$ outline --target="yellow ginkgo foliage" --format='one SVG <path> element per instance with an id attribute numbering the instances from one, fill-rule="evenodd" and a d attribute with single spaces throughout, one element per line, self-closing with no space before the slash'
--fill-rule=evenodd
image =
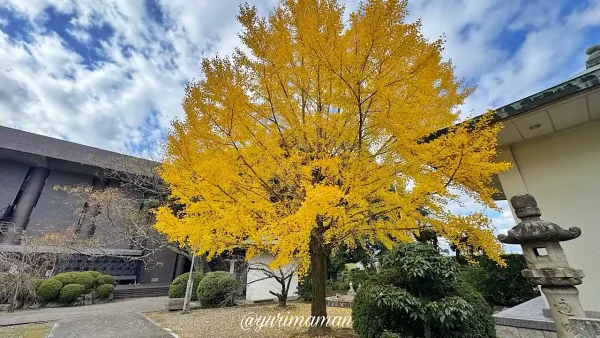
<path id="1" fill-rule="evenodd" d="M 172 196 L 183 208 L 176 215 L 167 207 L 156 210 L 157 228 L 172 240 L 196 246 L 209 257 L 239 246 L 246 247 L 249 257 L 263 250 L 274 255 L 273 267 L 297 260 L 302 273 L 310 266 L 313 278 L 313 315 L 324 315 L 326 256 L 342 242 L 353 248 L 366 240 L 379 241 L 387 245 L 400 241 L 410 241 L 420 225 L 426 224 L 455 245 L 471 245 L 481 248 L 492 258 L 498 260 L 502 248 L 494 237 L 489 220 L 482 214 L 452 215 L 446 206 L 459 198 L 459 191 L 493 209 L 491 176 L 509 167 L 507 163 L 493 163 L 499 127 L 485 117 L 472 124 L 450 129 L 439 137 L 425 141 L 430 134 L 458 122 L 458 107 L 473 90 L 455 77 L 452 64 L 441 57 L 442 40 L 428 41 L 420 33 L 420 22 L 406 23 L 407 3 L 399 0 L 365 0 L 356 11 L 346 16 L 344 7 L 335 0 L 283 0 L 267 18 L 259 17 L 255 8 L 243 5 L 238 18 L 244 29 L 240 35 L 244 46 L 228 57 L 213 57 L 202 60 L 203 79 L 187 84 L 183 106 L 186 119 L 175 121 L 167 143 L 167 158 L 160 173 L 170 187 Z"/>

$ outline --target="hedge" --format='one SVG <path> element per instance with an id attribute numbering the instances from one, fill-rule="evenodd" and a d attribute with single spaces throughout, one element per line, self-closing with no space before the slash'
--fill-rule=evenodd
<path id="1" fill-rule="evenodd" d="M 78 284 L 84 286 L 85 290 L 88 291 L 92 289 L 93 287 L 94 281 L 94 277 L 88 272 L 80 272 L 75 275 L 74 280 L 74 284 Z"/>
<path id="2" fill-rule="evenodd" d="M 480 257 L 477 265 L 465 267 L 461 278 L 472 286 L 481 293 L 487 302 L 492 306 L 511 307 L 540 296 L 539 288 L 521 275 L 521 271 L 527 267 L 524 257 L 520 254 L 509 254 L 501 256 L 508 266 L 502 267 L 486 257 Z"/>
<path id="3" fill-rule="evenodd" d="M 115 287 L 111 284 L 102 284 L 96 288 L 96 296 L 100 299 L 105 299 L 109 298 L 113 291 Z"/>
<path id="4" fill-rule="evenodd" d="M 94 284 L 95 286 L 99 286 L 105 284 L 107 284 L 116 285 L 116 281 L 114 277 L 109 275 L 98 275 L 94 280 Z"/>
<path id="5" fill-rule="evenodd" d="M 93 278 L 95 278 L 101 275 L 102 275 L 102 273 L 95 271 L 86 271 L 86 273 L 87 273 Z"/>
<path id="6" fill-rule="evenodd" d="M 184 298 L 185 296 L 189 275 L 189 271 L 175 278 L 171 284 L 169 288 L 168 294 L 169 298 Z M 197 292 L 193 292 L 197 289 L 200 282 L 204 276 L 201 272 L 193 272 L 192 279 L 193 277 L 193 284 L 191 300 L 196 302 L 197 298 Z"/>
<path id="7" fill-rule="evenodd" d="M 54 278 L 50 278 L 41 282 L 39 286 L 36 291 L 37 296 L 44 302 L 49 302 L 54 300 L 58 297 L 61 290 L 63 286 L 62 282 L 59 280 Z"/>
<path id="8" fill-rule="evenodd" d="M 63 285 L 73 284 L 77 284 L 75 280 L 77 275 L 81 273 L 79 272 L 66 272 L 62 273 L 59 273 L 52 277 L 53 278 L 60 281 Z"/>
<path id="9" fill-rule="evenodd" d="M 84 293 L 85 289 L 83 285 L 77 284 L 70 284 L 63 286 L 63 287 L 60 292 L 58 299 L 60 303 L 67 304 L 74 302 L 78 297 Z"/>
<path id="10" fill-rule="evenodd" d="M 96 274 L 101 275 L 94 271 L 83 271 L 79 272 L 68 272 L 60 273 L 51 278 L 59 280 L 63 285 L 74 284 L 79 284 L 84 286 L 85 290 L 91 290 L 94 286 L 94 282 Z"/>
<path id="11" fill-rule="evenodd" d="M 202 308 L 210 308 L 233 305 L 233 302 L 237 293 L 238 285 L 236 277 L 228 272 L 220 271 L 207 273 L 199 283 L 197 290 L 197 298 L 200 302 Z"/>

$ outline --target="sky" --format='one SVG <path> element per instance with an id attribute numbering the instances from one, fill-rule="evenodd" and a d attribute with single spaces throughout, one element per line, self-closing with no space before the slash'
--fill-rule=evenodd
<path id="1" fill-rule="evenodd" d="M 185 82 L 202 76 L 198 66 L 202 57 L 229 54 L 240 44 L 237 34 L 241 28 L 235 16 L 242 1 L 234 0 L 0 0 L 0 124 L 7 126 L 105 149 L 143 155 L 148 146 L 164 138 L 173 119 L 184 115 L 181 106 Z M 444 58 L 452 60 L 456 68 L 456 75 L 478 88 L 461 107 L 463 117 L 478 115 L 491 108 L 497 108 L 559 83 L 585 68 L 585 48 L 600 41 L 600 0 L 573 1 L 569 0 L 415 0 L 409 2 L 409 21 L 422 19 L 424 37 L 432 39 L 445 35 Z M 515 224 L 505 201 L 501 202 L 502 212 L 486 211 L 493 219 L 499 232 L 504 232 Z M 266 16 L 277 0 L 247 0 Z M 457 212 L 478 208 L 466 200 L 464 206 L 455 206 Z M 345 1 L 347 10 L 356 9 L 358 1 Z"/>

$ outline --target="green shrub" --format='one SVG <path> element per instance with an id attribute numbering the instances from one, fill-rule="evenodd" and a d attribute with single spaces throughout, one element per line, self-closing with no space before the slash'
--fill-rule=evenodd
<path id="1" fill-rule="evenodd" d="M 35 290 L 37 290 L 42 283 L 43 282 L 47 279 L 39 278 L 33 278 L 32 280 Z"/>
<path id="2" fill-rule="evenodd" d="M 496 337 L 495 326 L 492 315 L 492 310 L 481 294 L 475 290 L 472 286 L 461 280 L 458 280 L 455 284 L 452 294 L 465 300 L 473 309 L 468 319 L 464 321 L 458 329 L 453 330 L 444 337 L 449 338 L 460 337 L 463 338 L 481 338 Z"/>
<path id="3" fill-rule="evenodd" d="M 36 291 L 37 296 L 44 302 L 49 302 L 57 299 L 60 293 L 63 286 L 62 282 L 55 278 L 52 278 L 42 281 Z"/>
<path id="4" fill-rule="evenodd" d="M 298 287 L 296 293 L 299 297 L 299 298 L 304 300 L 305 301 L 311 301 L 312 299 L 312 280 L 310 276 L 310 271 L 308 271 L 308 274 L 303 276 L 299 280 Z"/>
<path id="5" fill-rule="evenodd" d="M 485 286 L 484 279 L 485 281 L 485 272 L 480 265 L 467 265 L 463 266 L 463 270 L 461 274 L 460 279 L 462 280 L 471 286 L 476 290 L 482 294 L 483 294 Z"/>
<path id="6" fill-rule="evenodd" d="M 74 302 L 77 298 L 78 297 L 84 293 L 85 289 L 83 285 L 77 284 L 70 284 L 63 286 L 63 287 L 60 292 L 58 299 L 60 303 L 67 304 Z"/>
<path id="7" fill-rule="evenodd" d="M 99 275 L 101 276 L 97 276 L 94 280 L 94 285 L 97 286 L 101 285 L 106 284 L 116 285 L 116 281 L 114 277 L 109 275 Z"/>
<path id="8" fill-rule="evenodd" d="M 471 338 L 488 338 L 495 337 L 494 326 L 491 315 L 491 310 L 484 300 L 482 296 L 465 283 L 456 279 L 460 272 L 459 266 L 449 257 L 443 256 L 431 246 L 420 244 L 404 244 L 396 247 L 383 259 L 381 272 L 368 280 L 359 290 L 353 304 L 352 312 L 354 329 L 363 338 L 398 337 L 424 337 L 425 326 L 429 326 L 433 337 L 444 338 L 456 337 Z"/>
<path id="9" fill-rule="evenodd" d="M 111 284 L 101 284 L 103 285 L 99 285 L 96 289 L 96 294 L 99 299 L 105 299 L 109 298 L 113 291 L 115 287 Z"/>
<path id="10" fill-rule="evenodd" d="M 86 291 L 91 290 L 94 286 L 95 278 L 96 278 L 102 275 L 95 271 L 83 271 L 81 272 L 66 272 L 55 275 L 53 278 L 60 280 L 63 285 L 74 284 L 78 284 L 83 285 Z"/>
<path id="11" fill-rule="evenodd" d="M 220 271 L 207 273 L 199 283 L 197 290 L 197 298 L 203 308 L 209 308 L 233 305 L 233 302 L 237 293 L 238 285 L 236 277 L 228 272 Z"/>
<path id="12" fill-rule="evenodd" d="M 58 280 L 64 285 L 73 284 L 77 284 L 76 281 L 76 277 L 79 272 L 63 272 L 65 273 L 61 273 L 54 275 L 56 276 L 52 277 Z"/>
<path id="13" fill-rule="evenodd" d="M 487 257 L 483 257 L 479 260 L 479 264 L 483 272 L 479 278 L 481 284 L 475 283 L 474 287 L 478 288 L 488 303 L 493 306 L 514 306 L 539 296 L 540 294 L 538 287 L 522 276 L 521 271 L 527 267 L 525 259 L 522 254 L 508 254 L 502 256 L 508 266 L 501 267 Z"/>
<path id="14" fill-rule="evenodd" d="M 181 275 L 175 278 L 171 284 L 169 288 L 168 294 L 169 298 L 184 298 L 187 286 L 189 276 L 189 272 Z M 194 292 L 194 290 L 197 290 L 199 282 L 201 281 L 204 276 L 201 272 L 193 272 L 192 279 L 193 277 L 193 284 L 191 300 L 196 302 L 197 298 L 197 292 Z"/>
<path id="15" fill-rule="evenodd" d="M 77 272 L 79 273 L 75 273 L 73 278 L 74 282 L 73 284 L 78 284 L 84 286 L 84 288 L 87 292 L 93 288 L 94 281 L 94 277 L 93 277 L 87 272 Z"/>
<path id="16" fill-rule="evenodd" d="M 99 276 L 102 275 L 100 272 L 94 271 L 90 270 L 92 271 L 86 271 L 87 275 L 88 274 L 94 278 L 94 279 Z"/>

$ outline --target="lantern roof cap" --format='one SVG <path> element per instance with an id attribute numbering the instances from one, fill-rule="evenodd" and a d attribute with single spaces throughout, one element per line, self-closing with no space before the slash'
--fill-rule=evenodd
<path id="1" fill-rule="evenodd" d="M 521 221 L 514 227 L 508 231 L 507 235 L 502 234 L 498 235 L 498 239 L 503 243 L 508 244 L 522 244 L 544 242 L 560 242 L 575 239 L 581 235 L 581 230 L 577 227 L 572 227 L 567 230 L 553 223 L 540 219 L 541 212 L 534 197 L 529 194 L 521 193 L 512 197 L 510 201 L 516 215 Z"/>

